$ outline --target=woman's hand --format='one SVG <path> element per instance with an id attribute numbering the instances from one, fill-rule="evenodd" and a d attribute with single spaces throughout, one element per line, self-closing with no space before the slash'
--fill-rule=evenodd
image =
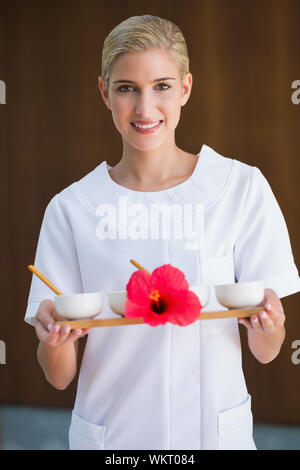
<path id="1" fill-rule="evenodd" d="M 264 298 L 261 304 L 258 305 L 263 307 L 263 309 L 258 315 L 254 315 L 247 319 L 242 318 L 238 319 L 238 322 L 244 325 L 248 331 L 248 345 L 250 350 L 259 362 L 265 364 L 271 362 L 279 353 L 285 337 L 285 326 L 284 328 L 285 316 L 284 311 L 280 300 L 275 291 L 268 288 L 264 292 Z"/>
<path id="2" fill-rule="evenodd" d="M 59 315 L 56 309 L 54 300 L 45 300 L 41 302 L 35 318 L 35 327 L 37 336 L 40 341 L 45 343 L 50 346 L 55 346 L 75 342 L 79 338 L 90 332 L 90 328 L 84 329 L 73 329 L 72 331 L 68 325 L 53 325 L 55 321 L 62 321 L 66 319 Z"/>
<path id="3" fill-rule="evenodd" d="M 264 300 L 257 306 L 262 306 L 263 310 L 257 315 L 252 315 L 249 319 L 243 318 L 239 318 L 238 322 L 244 325 L 248 329 L 259 331 L 268 334 L 272 334 L 277 332 L 277 330 L 282 329 L 285 322 L 285 316 L 282 304 L 279 298 L 274 290 L 267 288 L 264 291 Z"/>

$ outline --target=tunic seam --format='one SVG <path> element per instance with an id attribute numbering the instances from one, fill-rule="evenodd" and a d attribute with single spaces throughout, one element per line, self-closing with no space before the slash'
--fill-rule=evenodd
<path id="1" fill-rule="evenodd" d="M 85 197 L 81 191 L 80 190 L 78 186 L 78 182 L 77 181 L 74 185 L 74 187 L 79 195 L 83 203 L 88 210 L 95 216 L 96 216 L 96 210 Z"/>
<path id="2" fill-rule="evenodd" d="M 171 448 L 171 438 L 170 434 L 171 426 L 171 397 L 170 399 L 171 391 L 171 385 L 170 381 L 171 369 L 171 350 L 172 330 L 172 326 L 170 323 L 169 328 L 169 381 L 168 379 L 169 387 L 169 405 L 168 434 L 168 450 L 172 449 Z M 168 264 L 170 261 L 169 256 L 169 252 L 168 239 L 165 240 L 166 256 L 166 260 Z M 157 203 L 158 201 L 158 196 L 155 196 Z"/>
<path id="3" fill-rule="evenodd" d="M 230 186 L 230 184 L 233 178 L 234 173 L 237 169 L 238 160 L 234 159 L 233 158 L 232 163 L 231 170 L 225 185 L 221 191 L 214 200 L 205 207 L 204 208 L 204 212 L 209 209 L 219 201 L 224 195 Z"/>
<path id="4" fill-rule="evenodd" d="M 59 194 L 56 194 L 54 198 L 56 205 L 59 210 L 63 215 L 66 223 L 67 224 L 72 235 L 74 253 L 75 253 L 78 268 L 79 276 L 80 274 L 81 288 L 82 292 L 84 292 L 84 287 L 82 275 L 82 272 L 78 250 L 76 243 L 76 239 L 75 238 L 73 229 L 70 218 L 68 213 L 63 210 L 59 203 Z"/>
<path id="5" fill-rule="evenodd" d="M 250 191 L 251 188 L 253 184 L 254 176 L 255 172 L 257 167 L 254 166 L 252 170 L 251 177 L 250 175 L 247 191 L 243 201 L 240 213 L 241 214 L 240 219 L 237 230 L 236 234 L 236 238 L 240 232 L 240 228 L 242 224 L 243 215 L 245 211 L 244 211 L 246 204 Z"/>
<path id="6" fill-rule="evenodd" d="M 168 401 L 169 399 L 168 408 L 168 415 L 169 413 L 168 420 L 168 450 L 170 450 L 170 421 L 171 417 L 170 408 L 170 395 L 171 391 L 170 380 L 170 366 L 171 348 L 171 325 L 169 325 L 169 381 L 168 379 L 169 387 L 169 392 Z"/>
<path id="7" fill-rule="evenodd" d="M 202 438 L 203 433 L 202 432 L 202 425 L 203 421 L 202 412 L 202 397 L 201 382 L 202 384 L 201 375 L 201 369 L 202 371 L 201 364 L 201 323 L 198 319 L 198 348 L 199 368 L 199 393 L 200 397 L 199 397 L 200 417 L 200 437 L 199 441 L 200 449 L 201 451 L 203 449 Z"/>

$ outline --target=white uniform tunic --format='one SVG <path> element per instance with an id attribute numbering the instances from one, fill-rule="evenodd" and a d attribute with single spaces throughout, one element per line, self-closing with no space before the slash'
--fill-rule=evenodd
<path id="1" fill-rule="evenodd" d="M 282 212 L 266 179 L 258 168 L 220 155 L 208 146 L 203 145 L 193 174 L 181 184 L 161 191 L 144 192 L 127 189 L 113 181 L 108 172 L 109 166 L 105 160 L 91 172 L 53 197 L 46 208 L 36 251 L 35 266 L 64 294 L 105 291 L 105 305 L 99 318 L 118 317 L 108 306 L 107 292 L 124 289 L 135 269 L 129 260 L 134 259 L 150 271 L 168 262 L 183 271 L 190 286 L 205 284 L 210 286 L 210 302 L 202 311 L 222 310 L 215 297 L 214 285 L 228 283 L 263 280 L 265 287 L 273 288 L 280 298 L 300 291 L 300 280 L 293 256 L 288 232 Z M 69 434 L 70 449 L 256 449 L 252 436 L 251 397 L 248 393 L 242 369 L 240 339 L 238 323 L 235 319 L 199 320 L 185 327 L 168 323 L 154 327 L 147 324 L 94 328 L 89 333 L 80 371 L 77 394 Z M 55 294 L 33 274 L 25 320 L 31 325 L 41 300 L 54 299 Z M 188 221 L 188 211 L 192 206 L 194 237 L 188 229 L 183 236 L 174 236 L 183 213 Z M 154 219 L 152 209 L 162 205 L 176 207 L 169 231 L 167 218 Z"/>

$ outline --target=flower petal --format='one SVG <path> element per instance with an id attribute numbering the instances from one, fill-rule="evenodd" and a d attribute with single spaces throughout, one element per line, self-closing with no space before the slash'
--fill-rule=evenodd
<path id="1" fill-rule="evenodd" d="M 134 303 L 129 300 L 126 300 L 125 305 L 125 309 L 124 313 L 125 317 L 130 318 L 143 318 L 144 322 L 152 326 L 156 326 L 161 324 L 165 324 L 168 320 L 168 315 L 161 315 L 154 312 L 146 308 L 141 307 Z"/>
<path id="2" fill-rule="evenodd" d="M 125 317 L 130 318 L 143 318 L 144 316 L 148 314 L 148 308 L 141 307 L 141 306 L 127 299 L 125 302 L 124 315 Z"/>
<path id="3" fill-rule="evenodd" d="M 149 305 L 150 299 L 149 300 L 150 282 L 151 277 L 147 272 L 143 270 L 139 270 L 134 272 L 131 276 L 129 281 L 126 286 L 127 294 L 127 298 L 133 302 L 139 305 L 144 306 Z"/>
<path id="4" fill-rule="evenodd" d="M 143 316 L 144 321 L 150 325 L 153 326 L 164 325 L 168 320 L 168 315 L 169 314 L 165 313 L 160 314 L 150 310 L 148 310 Z"/>
<path id="5" fill-rule="evenodd" d="M 183 326 L 187 325 L 197 320 L 199 317 L 202 306 L 197 295 L 190 291 L 188 283 L 183 272 L 177 268 L 169 264 L 165 264 L 155 269 L 151 276 L 142 269 L 133 273 L 126 287 L 127 293 L 127 300 L 125 304 L 125 316 L 132 318 L 141 317 L 145 322 L 152 326 L 163 325 L 168 322 Z M 156 290 L 158 294 L 156 301 L 153 297 Z M 150 293 L 153 294 L 151 299 Z"/>
<path id="6" fill-rule="evenodd" d="M 198 319 L 202 308 L 203 308 L 197 295 L 190 291 L 182 291 L 178 297 L 177 295 L 176 303 L 173 302 L 170 306 L 169 317 L 170 322 L 178 325 L 185 326 L 194 322 Z"/>
<path id="7" fill-rule="evenodd" d="M 158 289 L 161 294 L 171 293 L 177 290 L 188 289 L 189 285 L 185 278 L 185 276 L 183 272 L 177 268 L 169 264 L 165 264 L 157 268 L 153 271 L 150 279 L 151 287 Z"/>

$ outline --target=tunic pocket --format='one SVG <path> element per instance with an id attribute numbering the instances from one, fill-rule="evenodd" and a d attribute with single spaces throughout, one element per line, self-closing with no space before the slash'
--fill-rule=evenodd
<path id="1" fill-rule="evenodd" d="M 229 409 L 222 411 L 218 413 L 218 450 L 257 450 L 253 438 L 253 417 L 251 409 L 251 397 L 248 393 L 247 399 L 239 405 Z"/>
<path id="2" fill-rule="evenodd" d="M 87 421 L 77 415 L 73 409 L 72 413 L 71 424 L 69 430 L 69 450 L 104 450 L 105 434 L 106 427 L 94 424 Z"/>
<path id="3" fill-rule="evenodd" d="M 199 255 L 200 262 L 201 284 L 210 286 L 210 297 L 209 302 L 202 312 L 209 311 L 213 311 L 226 310 L 227 308 L 219 304 L 216 297 L 214 286 L 220 284 L 229 284 L 235 282 L 233 255 L 212 257 Z M 201 321 L 201 334 L 207 335 L 208 334 L 218 334 L 227 326 L 229 321 L 233 320 L 229 318 L 223 319 L 206 319 Z"/>

